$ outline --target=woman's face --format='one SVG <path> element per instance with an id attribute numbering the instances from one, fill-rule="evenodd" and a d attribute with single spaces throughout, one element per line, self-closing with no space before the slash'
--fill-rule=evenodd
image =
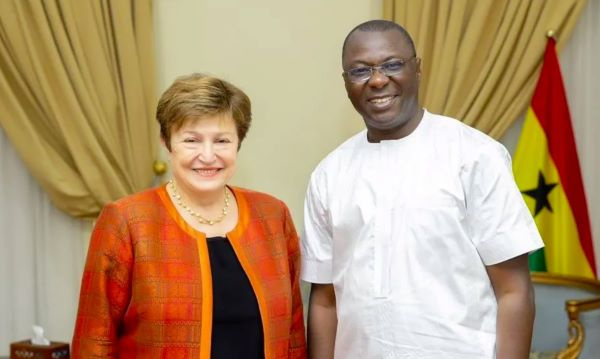
<path id="1" fill-rule="evenodd" d="M 170 143 L 172 148 L 169 154 L 173 176 L 181 194 L 189 197 L 201 195 L 215 194 L 223 191 L 224 187 L 234 174 L 237 156 L 238 145 L 239 141 L 235 123 L 230 113 L 226 113 L 212 116 L 186 119 L 181 127 L 171 133 Z"/>

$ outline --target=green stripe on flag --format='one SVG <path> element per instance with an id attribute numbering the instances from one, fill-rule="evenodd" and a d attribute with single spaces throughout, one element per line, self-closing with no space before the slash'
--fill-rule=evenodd
<path id="1" fill-rule="evenodd" d="M 546 261 L 545 259 L 544 248 L 542 248 L 534 252 L 529 255 L 529 267 L 530 271 L 547 272 Z"/>

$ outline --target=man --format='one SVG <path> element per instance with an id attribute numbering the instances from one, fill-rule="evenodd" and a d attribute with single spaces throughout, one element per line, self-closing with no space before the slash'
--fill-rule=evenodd
<path id="1" fill-rule="evenodd" d="M 309 356 L 314 359 L 391 358 L 528 358 L 534 315 L 533 294 L 527 264 L 527 253 L 544 245 L 512 177 L 510 158 L 504 147 L 484 134 L 453 119 L 428 112 L 419 106 L 418 94 L 421 72 L 413 41 L 405 29 L 392 22 L 376 20 L 360 24 L 348 34 L 342 50 L 343 76 L 348 97 L 365 122 L 366 130 L 349 139 L 325 158 L 312 174 L 305 203 L 305 234 L 302 247 L 303 257 L 302 280 L 312 283 L 308 320 Z"/>

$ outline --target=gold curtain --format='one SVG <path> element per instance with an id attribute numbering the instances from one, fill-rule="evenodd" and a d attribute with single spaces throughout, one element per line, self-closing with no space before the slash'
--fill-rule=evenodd
<path id="1" fill-rule="evenodd" d="M 418 56 L 422 58 L 422 78 L 420 94 L 421 103 L 430 111 L 455 117 L 479 129 L 498 139 L 524 111 L 528 105 L 537 80 L 547 39 L 546 34 L 548 30 L 555 30 L 559 50 L 564 46 L 587 0 L 400 0 L 383 0 L 384 18 L 402 24 L 414 38 Z"/>
<path id="2" fill-rule="evenodd" d="M 150 186 L 154 178 L 152 164 L 158 153 L 158 129 L 153 118 L 155 102 L 152 0 L 109 0 L 99 1 L 65 0 L 1 0 L 0 6 L 0 124 L 26 165 L 57 207 L 76 217 L 94 217 L 105 203 Z"/>

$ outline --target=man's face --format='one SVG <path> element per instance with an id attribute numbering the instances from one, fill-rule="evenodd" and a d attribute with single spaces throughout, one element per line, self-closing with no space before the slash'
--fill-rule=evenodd
<path id="1" fill-rule="evenodd" d="M 363 117 L 369 133 L 369 139 L 377 142 L 383 139 L 399 138 L 408 135 L 419 121 L 417 114 L 420 110 L 418 99 L 420 68 L 419 59 L 413 58 L 415 54 L 406 39 L 399 31 L 391 30 L 381 32 L 377 31 L 359 31 L 353 33 L 348 40 L 342 61 L 344 71 L 367 66 L 375 66 L 394 60 L 408 59 L 400 73 L 388 77 L 379 71 L 374 71 L 370 79 L 364 82 L 354 83 L 344 76 L 346 89 L 349 98 L 355 108 Z M 413 126 L 404 126 L 412 121 L 417 121 Z"/>

